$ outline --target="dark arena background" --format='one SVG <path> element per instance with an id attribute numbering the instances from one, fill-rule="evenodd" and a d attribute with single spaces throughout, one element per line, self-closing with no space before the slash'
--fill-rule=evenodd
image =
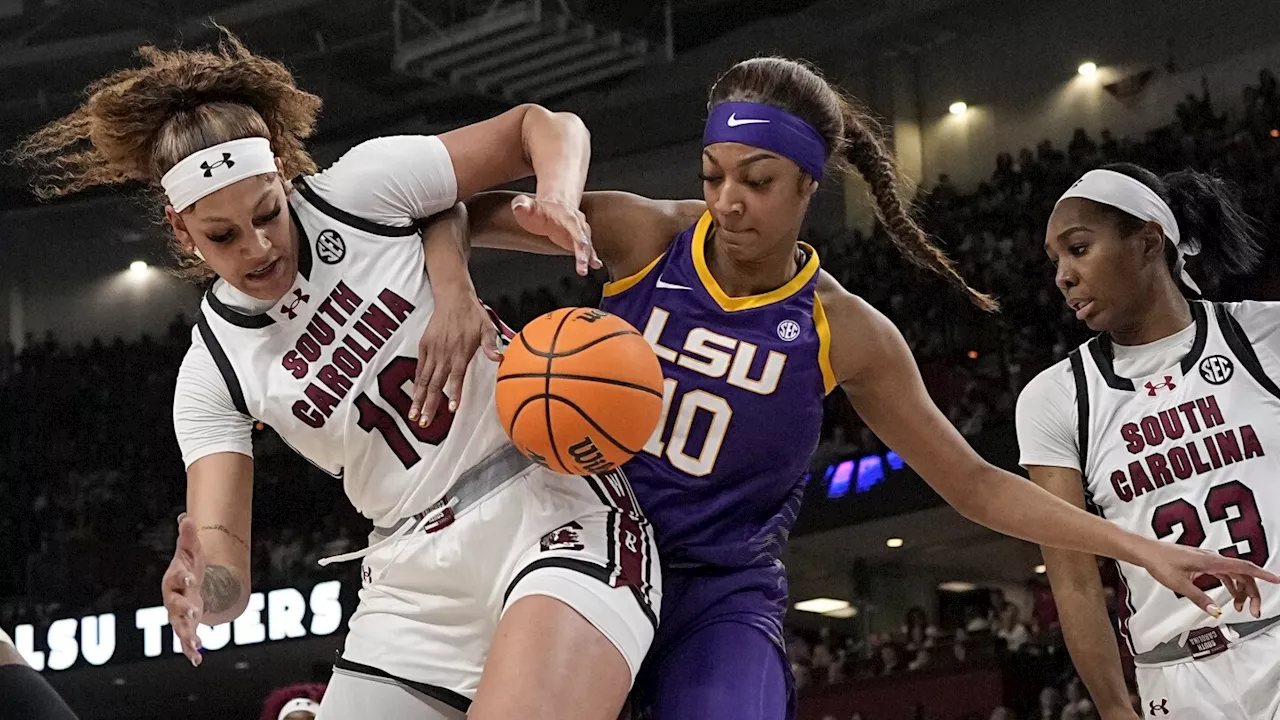
<path id="1" fill-rule="evenodd" d="M 957 261 L 971 284 L 1002 299 L 1003 313 L 984 318 L 959 294 L 904 263 L 878 228 L 861 181 L 828 174 L 803 234 L 819 251 L 824 268 L 895 321 L 911 344 L 935 400 L 957 427 L 989 460 L 1018 473 L 1012 409 L 1021 386 L 1085 337 L 1056 290 L 1040 243 L 1052 203 L 1084 170 L 1126 159 L 1162 172 L 1193 166 L 1235 181 L 1269 241 L 1263 270 L 1220 291 L 1227 298 L 1279 299 L 1280 85 L 1280 4 L 1269 0 L 1037 0 L 654 0 L 0 0 L 0 143 L 4 146 L 75 107 L 87 82 L 128 64 L 140 45 L 197 47 L 213 38 L 208 19 L 226 25 L 258 53 L 284 61 L 325 104 L 312 150 L 322 167 L 363 139 L 381 135 L 442 132 L 527 101 L 580 114 L 594 136 L 590 189 L 622 189 L 665 198 L 702 197 L 696 173 L 707 89 L 718 73 L 740 58 L 774 53 L 810 60 L 879 116 L 926 228 Z M 362 544 L 370 523 L 353 512 L 338 483 L 295 454 L 267 427 L 257 429 L 253 540 L 254 592 L 249 613 L 209 633 L 204 666 L 194 669 L 177 651 L 158 592 L 184 503 L 184 473 L 170 419 L 175 378 L 201 291 L 166 273 L 165 229 L 129 191 L 93 192 L 49 204 L 37 204 L 16 167 L 0 169 L 0 626 L 84 720 L 275 719 L 263 702 L 282 686 L 326 681 L 360 585 L 356 563 L 319 568 L 315 560 Z M 865 429 L 841 395 L 832 396 L 803 511 L 786 553 L 793 601 L 787 640 L 803 720 L 1076 720 L 1097 716 L 1067 657 L 1038 547 L 996 535 L 961 518 Z M 568 260 L 477 251 L 471 262 L 479 293 L 514 328 L 555 307 L 595 305 L 603 277 L 578 278 Z"/>

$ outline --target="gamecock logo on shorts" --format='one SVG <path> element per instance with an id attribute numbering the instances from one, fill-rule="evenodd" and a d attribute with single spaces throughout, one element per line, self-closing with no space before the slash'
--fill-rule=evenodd
<path id="1" fill-rule="evenodd" d="M 562 550 L 576 551 L 583 550 L 584 546 L 580 538 L 579 532 L 583 529 L 581 525 L 575 521 L 554 530 L 543 537 L 540 544 L 543 552 Z"/>

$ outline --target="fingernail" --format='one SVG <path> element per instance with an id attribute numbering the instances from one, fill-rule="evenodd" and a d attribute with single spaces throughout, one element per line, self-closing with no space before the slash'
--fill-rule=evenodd
<path id="1" fill-rule="evenodd" d="M 418 410 L 414 409 L 411 409 L 408 415 L 409 421 L 413 421 L 417 420 L 418 414 Z"/>
<path id="2" fill-rule="evenodd" d="M 194 579 L 189 575 L 184 577 L 184 585 L 187 587 L 191 587 L 193 583 Z"/>
<path id="3" fill-rule="evenodd" d="M 194 609 L 190 608 L 188 608 L 186 612 L 186 617 L 189 619 L 194 619 L 195 615 Z"/>
<path id="4" fill-rule="evenodd" d="M 1221 615 L 1221 610 L 1215 605 L 1210 605 L 1207 609 L 1210 614 L 1216 618 L 1219 618 Z"/>
<path id="5" fill-rule="evenodd" d="M 187 513 L 184 511 L 178 516 L 177 521 L 179 524 L 186 517 Z"/>
<path id="6" fill-rule="evenodd" d="M 428 426 L 430 422 L 429 416 L 423 415 L 419 421 L 419 427 L 424 428 Z"/>
<path id="7" fill-rule="evenodd" d="M 198 668 L 199 664 L 195 658 L 191 658 L 190 661 L 193 667 L 194 668 Z"/>
<path id="8" fill-rule="evenodd" d="M 456 412 L 458 405 L 457 401 L 450 400 L 448 408 L 450 412 Z"/>

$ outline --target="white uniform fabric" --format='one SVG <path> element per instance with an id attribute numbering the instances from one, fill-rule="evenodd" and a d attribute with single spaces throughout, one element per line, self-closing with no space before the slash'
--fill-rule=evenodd
<path id="1" fill-rule="evenodd" d="M 1140 535 L 1212 549 L 1251 560 L 1274 572 L 1280 569 L 1280 485 L 1280 388 L 1280 304 L 1255 302 L 1215 304 L 1192 302 L 1194 323 L 1182 332 L 1143 347 L 1119 347 L 1097 337 L 1074 352 L 1086 389 L 1087 402 L 1079 402 L 1071 357 L 1040 373 L 1024 390 L 1018 402 L 1017 425 L 1022 465 L 1064 467 L 1082 471 L 1087 499 L 1100 515 Z M 1224 615 L 1217 621 L 1162 586 L 1140 568 L 1118 562 L 1122 583 L 1120 627 L 1135 656 L 1169 641 L 1182 642 L 1190 630 L 1254 621 L 1249 612 L 1236 612 L 1225 587 L 1208 590 Z M 1176 705 L 1194 706 L 1201 687 L 1152 685 L 1165 669 L 1171 678 L 1211 672 L 1203 669 L 1167 670 L 1187 664 L 1190 660 L 1144 672 L 1143 700 L 1168 698 L 1170 711 Z M 1240 660 L 1221 660 L 1241 653 L 1236 648 L 1194 663 L 1201 667 L 1239 667 Z M 1280 593 L 1263 591 L 1262 618 L 1280 617 Z M 1195 715 L 1185 717 L 1269 717 L 1273 715 Z M 1237 674 L 1229 685 L 1239 687 L 1243 677 Z M 1273 678 L 1267 692 L 1276 694 Z"/>
<path id="2" fill-rule="evenodd" d="M 496 365 L 478 352 L 469 366 L 456 416 L 442 411 L 425 430 L 407 420 L 419 340 L 431 315 L 433 300 L 415 220 L 453 206 L 457 187 L 447 150 L 436 137 L 381 138 L 357 146 L 326 172 L 296 181 L 288 205 L 299 232 L 299 271 L 291 290 L 267 307 L 218 280 L 206 295 L 175 392 L 174 425 L 187 465 L 217 451 L 251 454 L 251 422 L 261 420 L 310 462 L 340 479 L 355 508 L 384 528 L 439 505 L 461 474 L 510 446 L 495 413 Z M 533 592 L 560 598 L 597 626 L 618 648 L 636 672 L 652 638 L 661 586 L 647 523 L 636 508 L 622 473 L 591 480 L 526 467 L 484 501 L 460 510 L 454 524 L 432 533 L 414 532 L 381 544 L 367 556 L 364 590 L 347 639 L 347 658 L 400 678 L 445 688 L 464 697 L 473 692 L 504 603 Z M 540 540 L 564 529 L 580 538 L 540 553 Z M 602 484 L 616 489 L 610 494 L 592 488 Z"/>
<path id="3" fill-rule="evenodd" d="M 1202 660 L 1178 663 L 1159 667 L 1136 667 L 1136 677 L 1139 685 L 1143 717 L 1161 720 L 1280 720 L 1280 626 L 1231 644 L 1228 650 Z"/>

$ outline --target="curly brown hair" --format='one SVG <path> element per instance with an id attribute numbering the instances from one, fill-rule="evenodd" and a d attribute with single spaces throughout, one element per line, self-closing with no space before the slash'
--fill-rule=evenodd
<path id="1" fill-rule="evenodd" d="M 142 183 L 162 198 L 159 181 L 167 171 L 188 155 L 219 143 L 250 137 L 266 137 L 289 178 L 316 172 L 316 165 L 303 146 L 303 140 L 314 133 L 321 98 L 298 88 L 290 71 L 281 63 L 253 54 L 227 29 L 214 24 L 221 37 L 215 48 L 203 50 L 162 50 L 151 45 L 136 50 L 144 65 L 122 70 L 93 82 L 86 90 L 87 99 L 72 113 L 51 123 L 25 139 L 14 149 L 13 158 L 33 170 L 32 191 L 42 199 L 53 199 L 93 187 L 133 182 Z M 179 274 L 194 279 L 211 277 L 212 270 L 177 246 L 176 240 L 170 244 L 180 267 Z"/>
<path id="2" fill-rule="evenodd" d="M 737 63 L 721 76 L 711 89 L 708 110 L 721 102 L 739 101 L 756 102 L 775 106 L 807 121 L 817 129 L 825 141 L 829 160 L 832 156 L 841 170 L 855 169 L 867 182 L 875 201 L 876 212 L 893 242 L 907 259 L 917 266 L 935 273 L 966 294 L 972 303 L 984 311 L 993 312 L 1000 306 L 992 297 L 970 287 L 948 256 L 932 242 L 916 220 L 910 203 L 900 190 L 895 163 L 883 140 L 879 123 L 854 100 L 824 79 L 817 69 L 800 61 L 779 57 L 759 57 Z"/>

